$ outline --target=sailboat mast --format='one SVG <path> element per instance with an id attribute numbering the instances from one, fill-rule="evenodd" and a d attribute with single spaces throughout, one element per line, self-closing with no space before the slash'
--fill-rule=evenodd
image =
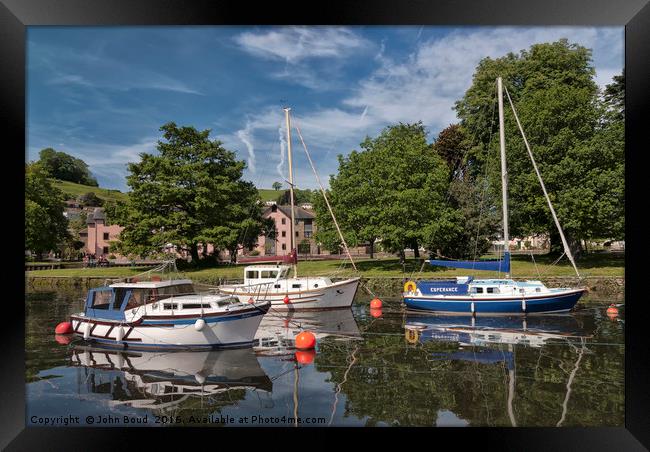
<path id="1" fill-rule="evenodd" d="M 507 180 L 507 171 L 506 162 L 505 143 L 504 120 L 503 97 L 503 92 L 502 77 L 497 78 L 499 117 L 499 132 L 500 144 L 501 166 L 502 192 L 503 227 L 504 251 L 504 255 L 509 252 L 509 240 L 508 217 L 508 203 Z M 506 277 L 508 277 L 509 273 L 506 273 Z"/>
<path id="2" fill-rule="evenodd" d="M 287 149 L 289 173 L 290 199 L 291 216 L 290 235 L 290 242 L 291 254 L 295 249 L 295 238 L 294 227 L 295 223 L 294 200 L 294 189 L 293 178 L 292 161 L 291 138 L 291 133 L 290 118 L 289 114 L 290 108 L 284 108 L 285 114 L 287 134 Z M 292 265 L 294 278 L 297 277 L 297 267 L 294 261 Z"/>

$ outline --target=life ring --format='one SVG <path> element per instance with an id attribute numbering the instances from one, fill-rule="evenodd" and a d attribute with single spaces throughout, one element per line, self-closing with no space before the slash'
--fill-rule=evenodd
<path id="1" fill-rule="evenodd" d="M 404 292 L 416 292 L 417 288 L 416 284 L 412 281 L 409 281 L 404 284 Z"/>
<path id="2" fill-rule="evenodd" d="M 408 343 L 413 344 L 417 343 L 419 338 L 419 334 L 420 334 L 419 330 L 413 329 L 405 329 L 405 338 Z"/>

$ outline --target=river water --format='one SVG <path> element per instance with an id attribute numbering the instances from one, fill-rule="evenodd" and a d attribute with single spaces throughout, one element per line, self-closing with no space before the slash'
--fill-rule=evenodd
<path id="1" fill-rule="evenodd" d="M 255 348 L 204 352 L 121 352 L 90 347 L 80 340 L 54 335 L 54 327 L 72 313 L 81 311 L 85 292 L 70 289 L 26 294 L 26 425 L 119 426 L 132 425 L 163 426 L 394 426 L 624 426 L 624 305 L 616 318 L 605 314 L 610 302 L 585 299 L 572 314 L 522 317 L 463 317 L 416 315 L 405 312 L 398 299 L 385 300 L 381 311 L 369 310 L 367 298 L 360 297 L 350 310 L 286 314 L 272 311 L 265 316 L 257 334 L 261 339 Z M 303 328 L 316 333 L 317 345 L 315 352 L 295 352 L 291 340 Z"/>

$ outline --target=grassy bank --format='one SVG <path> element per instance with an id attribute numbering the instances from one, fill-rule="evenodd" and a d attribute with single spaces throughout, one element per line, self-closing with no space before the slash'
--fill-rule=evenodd
<path id="1" fill-rule="evenodd" d="M 126 200 L 127 194 L 123 193 L 118 190 L 109 189 L 78 184 L 72 182 L 55 179 L 52 179 L 52 185 L 58 188 L 71 198 L 76 198 L 81 195 L 86 193 L 93 192 L 101 199 L 105 201 L 122 201 Z"/>
<path id="2" fill-rule="evenodd" d="M 335 260 L 321 261 L 303 261 L 298 264 L 299 276 L 320 276 L 343 277 L 358 275 L 365 277 L 450 277 L 468 275 L 469 270 L 434 267 L 414 259 L 408 259 L 403 267 L 397 258 L 388 259 L 374 260 L 367 259 L 355 261 L 359 273 L 355 272 L 349 262 Z M 527 256 L 512 256 L 512 277 L 517 278 L 526 278 L 575 276 L 575 272 L 566 258 L 556 265 L 551 265 L 556 259 L 545 255 L 535 256 L 535 263 Z M 577 263 L 581 276 L 616 277 L 624 277 L 624 255 L 595 253 L 586 256 Z M 129 277 L 148 270 L 141 267 L 116 267 L 112 268 L 61 269 L 28 271 L 27 276 L 84 277 Z M 242 279 L 244 263 L 237 265 L 222 265 L 212 268 L 183 271 L 187 277 L 198 280 Z M 474 272 L 481 277 L 499 277 L 498 272 Z"/>

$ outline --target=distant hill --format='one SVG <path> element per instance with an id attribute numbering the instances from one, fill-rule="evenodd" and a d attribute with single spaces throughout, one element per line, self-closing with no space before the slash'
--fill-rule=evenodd
<path id="1" fill-rule="evenodd" d="M 275 200 L 282 194 L 284 190 L 264 189 L 257 188 L 262 201 L 270 201 Z"/>
<path id="2" fill-rule="evenodd" d="M 76 198 L 81 195 L 86 193 L 93 192 L 100 198 L 105 201 L 126 201 L 127 195 L 118 190 L 95 187 L 56 179 L 51 179 L 52 185 L 59 189 L 71 198 Z"/>

